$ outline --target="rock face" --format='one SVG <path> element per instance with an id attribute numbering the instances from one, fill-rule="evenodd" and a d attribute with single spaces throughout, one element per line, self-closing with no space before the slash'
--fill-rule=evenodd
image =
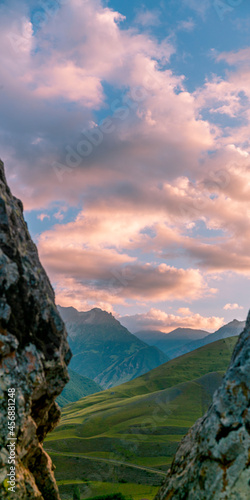
<path id="1" fill-rule="evenodd" d="M 228 369 L 221 386 L 215 394 L 210 408 L 203 418 L 199 419 L 186 436 L 181 443 L 166 479 L 165 483 L 154 500 L 246 500 L 250 498 L 250 313 L 248 314 L 246 326 L 237 343 Z"/>
<path id="2" fill-rule="evenodd" d="M 55 427 L 59 419 L 60 411 L 54 400 L 61 392 L 68 380 L 67 368 L 71 355 L 66 339 L 67 333 L 54 303 L 54 293 L 47 276 L 39 261 L 37 250 L 30 237 L 23 215 L 22 203 L 12 195 L 6 183 L 3 164 L 0 160 L 0 410 L 0 426 L 1 430 L 0 445 L 0 499 L 19 499 L 60 500 L 53 473 L 53 466 L 50 458 L 43 449 L 42 443 L 45 435 Z M 16 483 L 11 492 L 10 473 L 12 471 L 9 457 L 11 448 L 8 444 L 15 442 L 16 461 L 15 463 Z M 8 419 L 8 397 L 13 393 L 7 389 L 15 389 L 15 428 L 12 428 L 12 411 L 11 406 Z M 16 439 L 13 439 L 12 431 Z"/>

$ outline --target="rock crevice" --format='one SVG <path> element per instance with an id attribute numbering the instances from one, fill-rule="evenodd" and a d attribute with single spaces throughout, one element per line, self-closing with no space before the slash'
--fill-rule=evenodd
<path id="1" fill-rule="evenodd" d="M 60 411 L 55 399 L 61 392 L 68 380 L 67 366 L 72 356 L 68 346 L 66 329 L 55 305 L 54 292 L 47 276 L 39 260 L 37 249 L 30 236 L 23 215 L 22 203 L 12 195 L 6 181 L 3 164 L 0 160 L 0 405 L 1 409 L 0 416 L 1 435 L 0 442 L 0 499 L 20 499 L 59 500 L 59 495 L 53 472 L 53 466 L 50 458 L 44 450 L 42 444 L 44 438 L 56 425 L 60 416 Z M 9 433 L 7 413 L 8 407 L 8 391 L 12 387 L 15 391 L 16 482 L 14 493 L 9 489 L 8 476 L 10 466 L 8 462 L 9 452 Z"/>
<path id="2" fill-rule="evenodd" d="M 245 328 L 238 340 L 228 369 L 221 386 L 214 395 L 213 402 L 205 416 L 198 420 L 182 441 L 177 452 L 164 484 L 154 500 L 246 500 L 250 498 L 250 314 L 249 312 Z"/>

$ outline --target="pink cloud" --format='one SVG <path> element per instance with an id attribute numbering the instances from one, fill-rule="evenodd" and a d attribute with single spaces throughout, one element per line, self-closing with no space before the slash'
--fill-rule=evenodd
<path id="1" fill-rule="evenodd" d="M 79 197 L 83 187 L 88 188 L 98 184 L 100 173 L 105 167 L 107 182 L 119 182 L 124 176 L 124 166 L 121 156 L 127 159 L 126 167 L 139 176 L 142 163 L 150 181 L 155 173 L 152 164 L 156 165 L 159 172 L 159 179 L 167 177 L 173 178 L 172 164 L 178 165 L 180 170 L 197 169 L 199 156 L 207 148 L 213 146 L 214 137 L 207 122 L 197 116 L 192 95 L 184 91 L 183 76 L 175 76 L 170 69 L 162 71 L 156 62 L 168 63 L 175 48 L 167 41 L 158 43 L 151 37 L 137 33 L 133 30 L 121 30 L 119 26 L 122 16 L 102 6 L 99 1 L 85 2 L 80 10 L 77 3 L 71 1 L 66 4 L 36 33 L 29 31 L 30 45 L 20 66 L 18 47 L 13 48 L 4 29 L 1 33 L 1 41 L 6 50 L 6 61 L 1 65 L 3 84 L 11 90 L 9 100 L 15 108 L 15 114 L 23 116 L 25 107 L 28 126 L 25 135 L 26 148 L 20 148 L 20 134 L 15 148 L 7 149 L 8 139 L 3 141 L 11 175 L 18 156 L 20 174 L 29 192 L 15 176 L 10 175 L 10 180 L 18 196 L 23 198 L 27 209 L 41 207 L 55 198 L 66 199 L 71 203 L 73 198 Z M 81 130 L 88 129 L 93 118 L 91 111 L 103 105 L 105 99 L 101 81 L 107 82 L 119 88 L 127 88 L 125 113 L 129 116 L 124 120 L 119 109 L 123 103 L 114 103 L 112 108 L 114 131 L 111 137 L 107 135 L 101 146 L 95 148 L 90 158 L 81 158 L 81 165 L 73 171 L 69 168 L 68 180 L 60 184 L 53 168 L 56 161 L 65 164 L 68 156 L 66 151 L 69 146 L 76 151 L 79 146 Z M 78 111 L 64 112 L 62 107 L 58 110 L 58 98 L 78 105 Z M 25 38 L 22 26 L 13 21 L 13 34 Z M 39 116 L 39 131 L 40 143 L 36 142 L 38 134 L 36 117 Z M 20 157 L 20 149 L 27 151 L 25 158 Z M 46 161 L 42 152 L 46 150 Z M 30 107 L 27 115 L 27 101 Z"/>
<path id="2" fill-rule="evenodd" d="M 104 97 L 100 80 L 96 77 L 88 75 L 84 69 L 79 68 L 69 61 L 61 65 L 53 65 L 49 68 L 42 69 L 42 78 L 38 73 L 38 80 L 44 80 L 43 84 L 37 84 L 37 87 L 33 94 L 39 98 L 55 98 L 60 96 L 70 101 L 76 101 L 80 104 L 83 103 L 85 107 L 98 107 L 103 101 Z"/>
<path id="3" fill-rule="evenodd" d="M 246 65 L 249 66 L 250 54 L 250 48 L 246 46 L 246 48 L 236 51 L 227 52 L 223 52 L 217 55 L 216 58 L 219 61 L 225 60 L 228 64 L 238 66 Z"/>
<path id="4" fill-rule="evenodd" d="M 134 333 L 142 329 L 157 330 L 167 333 L 178 327 L 200 329 L 210 331 L 214 331 L 221 327 L 224 323 L 224 318 L 220 317 L 205 317 L 199 314 L 190 312 L 189 310 L 186 316 L 182 314 L 181 315 L 169 314 L 159 309 L 152 308 L 148 312 L 134 315 L 127 315 L 121 318 L 121 322 Z"/>
<path id="5" fill-rule="evenodd" d="M 244 309 L 243 307 L 238 305 L 237 303 L 233 303 L 233 304 L 228 303 L 222 308 L 225 310 L 229 310 Z"/>
<path id="6" fill-rule="evenodd" d="M 42 213 L 38 215 L 37 214 L 37 218 L 42 221 L 47 218 L 50 219 L 50 216 L 48 214 Z"/>
<path id="7" fill-rule="evenodd" d="M 53 200 L 63 200 L 76 207 L 81 199 L 83 207 L 76 220 L 43 234 L 39 246 L 41 256 L 60 293 L 60 300 L 86 301 L 87 293 L 94 303 L 110 305 L 112 301 L 123 303 L 127 300 L 149 301 L 178 299 L 193 300 L 212 292 L 207 284 L 208 273 L 233 271 L 248 275 L 250 267 L 249 252 L 249 206 L 250 186 L 249 161 L 250 144 L 249 139 L 249 48 L 237 53 L 222 54 L 216 57 L 233 65 L 223 78 L 214 76 L 193 93 L 186 90 L 184 75 L 175 75 L 171 68 L 171 56 L 176 50 L 168 40 L 158 43 L 153 37 L 120 26 L 124 18 L 96 0 L 81 2 L 70 0 L 40 30 L 34 31 L 28 17 L 28 9 L 20 3 L 15 5 L 10 20 L 7 11 L 0 5 L 1 81 L 5 90 L 0 92 L 1 110 L 5 130 L 0 129 L 1 154 L 6 161 L 8 179 L 15 194 L 23 199 L 26 209 L 40 208 L 43 214 Z M 121 98 L 113 101 L 110 109 L 106 108 L 109 123 L 108 132 L 103 132 L 95 121 L 93 112 L 106 106 L 103 81 L 121 92 Z M 214 117 L 222 114 L 242 121 L 240 125 L 225 128 L 213 124 Z M 209 3 L 193 1 L 190 6 L 203 14 Z M 55 164 L 67 166 L 61 179 L 56 175 Z M 91 146 L 91 155 L 81 155 L 84 141 Z M 110 288 L 115 271 L 128 286 L 116 282 Z M 137 277 L 133 280 L 123 275 L 124 267 Z M 203 110 L 212 110 L 212 119 L 203 119 Z M 199 224 L 203 224 L 207 235 L 199 234 Z M 61 221 L 62 211 L 54 215 Z M 74 288 L 79 292 L 77 299 Z"/>

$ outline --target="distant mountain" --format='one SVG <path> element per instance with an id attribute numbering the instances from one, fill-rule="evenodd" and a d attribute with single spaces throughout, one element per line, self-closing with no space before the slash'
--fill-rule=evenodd
<path id="1" fill-rule="evenodd" d="M 80 312 L 72 307 L 65 308 L 58 306 L 59 311 L 66 325 L 69 336 L 69 342 L 73 355 L 70 365 L 71 369 L 80 374 L 93 380 L 106 389 L 130 380 L 143 374 L 167 361 L 168 357 L 156 347 L 148 345 L 133 335 L 114 318 L 112 314 L 97 308 L 95 308 L 87 312 Z"/>
<path id="2" fill-rule="evenodd" d="M 102 391 L 103 389 L 102 387 L 92 380 L 86 377 L 81 376 L 72 370 L 68 368 L 69 377 L 70 375 L 70 380 L 56 400 L 60 407 L 62 407 L 70 403 L 77 401 L 83 397 Z"/>
<path id="3" fill-rule="evenodd" d="M 203 338 L 188 343 L 180 348 L 176 348 L 169 351 L 169 356 L 171 359 L 182 355 L 192 351 L 198 348 L 219 340 L 224 339 L 229 337 L 238 336 L 243 330 L 245 326 L 245 321 L 239 321 L 235 319 L 234 320 L 225 325 L 212 334 L 209 334 Z"/>
<path id="4" fill-rule="evenodd" d="M 202 330 L 187 328 L 178 328 L 168 333 L 165 333 L 160 331 L 154 330 L 142 330 L 135 333 L 136 336 L 141 340 L 152 346 L 155 346 L 162 351 L 171 358 L 171 352 L 173 349 L 177 349 L 192 341 L 200 339 L 207 336 L 209 332 Z"/>

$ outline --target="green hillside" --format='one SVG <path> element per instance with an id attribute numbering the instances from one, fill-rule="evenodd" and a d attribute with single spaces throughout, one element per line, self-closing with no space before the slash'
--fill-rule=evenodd
<path id="1" fill-rule="evenodd" d="M 77 401 L 83 397 L 102 391 L 103 389 L 91 379 L 82 376 L 70 369 L 68 369 L 70 379 L 68 383 L 56 400 L 60 407 L 62 407 L 70 403 Z"/>
<path id="2" fill-rule="evenodd" d="M 71 369 L 83 376 L 90 378 L 105 389 L 116 386 L 133 379 L 166 362 L 169 358 L 156 347 L 147 345 L 131 333 L 115 319 L 112 314 L 97 308 L 91 310 L 86 312 L 80 312 L 72 307 L 57 307 L 66 325 L 69 336 L 68 340 L 73 356 L 70 363 Z"/>
<path id="3" fill-rule="evenodd" d="M 154 497 L 155 491 L 150 492 L 150 488 L 160 485 L 181 439 L 196 420 L 204 414 L 211 401 L 214 390 L 220 385 L 223 375 L 229 363 L 237 338 L 233 337 L 210 344 L 166 363 L 144 375 L 123 385 L 89 396 L 64 408 L 61 423 L 46 440 L 45 447 L 49 452 L 57 468 L 56 475 L 64 499 L 69 498 L 73 482 L 78 482 L 83 499 L 97 495 L 96 488 L 98 484 L 100 494 L 116 492 L 118 482 L 120 492 L 124 492 L 124 486 L 128 484 L 144 485 L 144 497 L 150 500 Z M 132 485 L 130 493 L 133 497 L 134 489 Z"/>

